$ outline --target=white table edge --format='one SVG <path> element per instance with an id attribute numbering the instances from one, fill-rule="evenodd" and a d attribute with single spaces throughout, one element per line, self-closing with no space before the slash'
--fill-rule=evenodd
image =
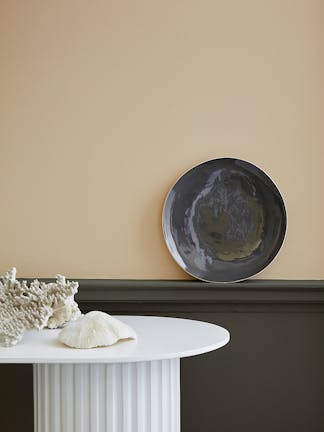
<path id="1" fill-rule="evenodd" d="M 159 355 L 147 357 L 148 356 L 141 356 L 129 358 L 123 357 L 118 358 L 118 357 L 103 359 L 105 358 L 92 358 L 84 360 L 79 358 L 60 359 L 50 358 L 52 359 L 22 358 L 24 359 L 10 358 L 0 359 L 0 364 L 101 364 L 124 363 L 130 363 L 148 361 L 162 360 L 178 358 L 185 358 L 200 355 L 214 351 L 226 345 L 230 340 L 230 333 L 225 329 L 228 337 L 219 343 L 198 349 L 194 349 L 183 354 L 175 353 L 169 353 L 165 355 Z"/>

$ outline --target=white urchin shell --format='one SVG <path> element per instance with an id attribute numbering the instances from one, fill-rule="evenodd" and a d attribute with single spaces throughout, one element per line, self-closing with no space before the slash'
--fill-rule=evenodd
<path id="1" fill-rule="evenodd" d="M 58 338 L 62 343 L 74 348 L 91 348 L 103 346 L 108 346 L 112 345 L 121 339 L 136 339 L 137 337 L 135 331 L 129 326 L 106 313 L 99 311 L 91 311 L 75 321 L 70 323 L 60 331 Z"/>

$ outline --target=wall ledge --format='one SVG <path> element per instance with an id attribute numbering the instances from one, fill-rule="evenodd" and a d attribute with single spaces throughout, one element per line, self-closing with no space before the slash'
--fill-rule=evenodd
<path id="1" fill-rule="evenodd" d="M 82 302 L 93 301 L 154 303 L 168 302 L 175 303 L 234 303 L 238 304 L 252 303 L 256 304 L 277 303 L 283 304 L 285 303 L 324 304 L 324 280 L 252 280 L 236 283 L 219 283 L 215 284 L 191 280 L 137 280 L 115 279 L 79 279 L 80 288 L 77 300 Z"/>
<path id="2" fill-rule="evenodd" d="M 215 284 L 193 280 L 171 280 L 87 279 L 81 279 L 69 278 L 79 282 L 79 292 L 75 298 L 84 312 L 97 309 L 116 314 L 132 313 L 136 315 L 141 314 L 164 314 L 180 312 L 196 313 L 201 312 L 289 312 L 315 312 L 324 313 L 324 280 L 259 280 L 255 279 L 236 283 L 219 283 Z M 53 279 L 39 279 L 46 282 L 53 281 Z M 33 279 L 25 279 L 29 282 Z"/>

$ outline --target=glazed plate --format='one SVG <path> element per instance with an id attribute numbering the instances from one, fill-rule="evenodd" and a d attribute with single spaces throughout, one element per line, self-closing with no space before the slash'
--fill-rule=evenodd
<path id="1" fill-rule="evenodd" d="M 262 170 L 250 163 L 239 159 L 223 158 L 208 161 L 189 170 L 177 181 L 168 194 L 164 205 L 162 221 L 164 237 L 170 253 L 181 268 L 194 277 L 208 282 L 230 282 L 244 280 L 260 272 L 271 262 L 278 252 L 283 242 L 286 229 L 286 213 L 284 203 L 279 191 L 273 182 Z"/>

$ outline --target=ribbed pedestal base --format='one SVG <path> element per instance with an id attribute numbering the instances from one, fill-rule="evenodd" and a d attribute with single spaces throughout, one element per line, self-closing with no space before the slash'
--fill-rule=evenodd
<path id="1" fill-rule="evenodd" d="M 34 365 L 34 395 L 35 417 L 35 432 L 180 432 L 180 359 L 169 359 L 155 361 L 112 364 L 40 364 Z"/>

